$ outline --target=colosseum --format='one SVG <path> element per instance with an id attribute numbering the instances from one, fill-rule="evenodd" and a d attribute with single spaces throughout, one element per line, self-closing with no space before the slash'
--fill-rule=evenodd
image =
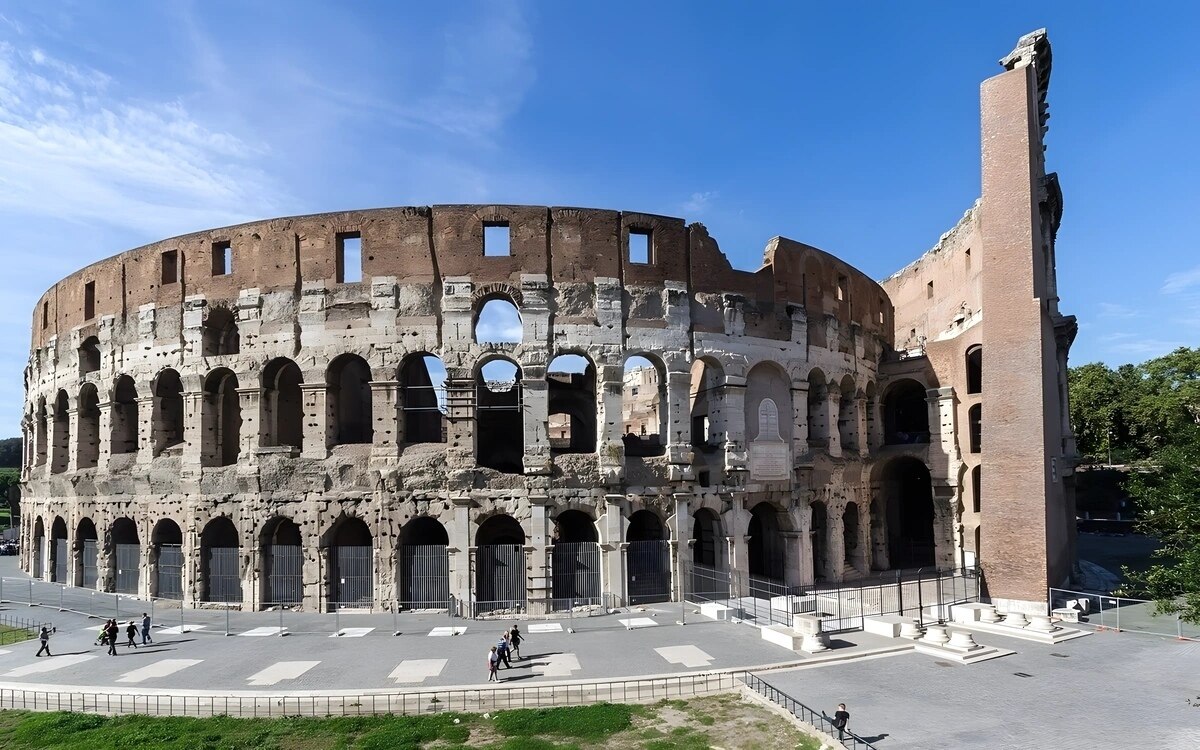
<path id="1" fill-rule="evenodd" d="M 88 588 L 244 608 L 555 609 L 581 603 L 637 604 L 686 597 L 699 572 L 738 571 L 767 589 L 873 578 L 880 571 L 980 566 L 993 602 L 1033 608 L 1073 572 L 1073 442 L 1066 408 L 1065 371 L 1075 320 L 1058 312 L 1054 255 L 1062 204 L 1057 177 L 1043 165 L 1051 50 L 1043 30 L 1023 37 L 982 89 L 982 194 L 960 221 L 916 261 L 880 284 L 828 252 L 779 236 L 768 242 L 757 270 L 735 270 L 702 224 L 646 213 L 561 207 L 450 205 L 362 210 L 267 220 L 175 237 L 101 260 L 56 283 L 36 304 L 26 379 L 21 566 L 34 576 Z"/>

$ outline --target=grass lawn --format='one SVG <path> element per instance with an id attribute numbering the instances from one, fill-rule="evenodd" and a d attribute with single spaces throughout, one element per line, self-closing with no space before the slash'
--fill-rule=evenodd
<path id="1" fill-rule="evenodd" d="M 27 629 L 8 626 L 0 624 L 0 645 L 10 644 L 31 639 L 35 637 L 34 633 Z"/>
<path id="2" fill-rule="evenodd" d="M 106 717 L 82 714 L 0 711 L 0 747 L 16 750 L 47 748 L 58 750 L 116 750 L 120 748 L 154 748 L 164 750 L 318 749 L 395 750 L 486 748 L 490 750 L 588 750 L 602 748 L 662 750 L 676 748 L 701 750 L 708 747 L 817 750 L 821 744 L 762 706 L 731 694 L 684 701 L 666 701 L 650 706 L 602 704 L 592 706 L 502 711 L 488 715 L 450 713 L 410 717 L 374 717 L 261 719 L 153 717 L 137 716 Z"/>

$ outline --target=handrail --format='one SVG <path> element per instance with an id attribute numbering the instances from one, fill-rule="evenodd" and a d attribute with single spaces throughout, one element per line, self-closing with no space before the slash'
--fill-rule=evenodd
<path id="1" fill-rule="evenodd" d="M 832 736 L 836 736 L 838 730 L 834 726 L 831 718 L 823 712 L 818 712 L 775 687 L 761 678 L 748 671 L 738 674 L 739 679 L 749 688 L 782 707 L 798 719 Z M 842 730 L 841 742 L 849 750 L 879 750 L 874 745 L 849 730 Z"/>

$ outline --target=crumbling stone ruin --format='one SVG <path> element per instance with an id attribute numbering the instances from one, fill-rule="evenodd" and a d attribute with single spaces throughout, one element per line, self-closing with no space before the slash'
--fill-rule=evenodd
<path id="1" fill-rule="evenodd" d="M 822 250 L 778 236 L 767 244 L 759 270 L 735 271 L 703 225 L 652 214 L 558 207 L 453 205 L 366 210 L 267 220 L 164 240 L 93 264 L 56 283 L 37 303 L 26 382 L 21 565 L 35 576 L 110 591 L 244 606 L 558 609 L 580 603 L 638 603 L 679 597 L 691 570 L 738 571 L 766 584 L 791 587 L 864 578 L 888 569 L 981 564 L 992 599 L 1021 607 L 1070 575 L 1073 557 L 1073 446 L 1063 378 L 1075 320 L 1058 313 L 1053 245 L 1062 210 L 1058 181 L 1042 161 L 1051 47 L 1041 30 L 1023 38 L 982 90 L 983 195 L 931 251 L 881 284 Z M 489 304 L 515 307 L 520 326 L 498 337 L 481 335 L 480 312 Z"/>

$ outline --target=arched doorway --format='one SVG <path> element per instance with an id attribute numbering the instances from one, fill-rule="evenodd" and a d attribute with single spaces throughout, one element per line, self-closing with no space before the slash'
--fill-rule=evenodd
<path id="1" fill-rule="evenodd" d="M 639 510 L 630 517 L 626 538 L 628 543 L 627 550 L 628 590 L 629 603 L 633 605 L 670 600 L 671 586 L 671 559 L 666 530 L 656 514 L 648 510 Z"/>
<path id="2" fill-rule="evenodd" d="M 372 608 L 374 601 L 373 578 L 373 538 L 370 530 L 364 520 L 343 515 L 331 530 L 329 597 L 331 607 L 351 609 Z"/>
<path id="3" fill-rule="evenodd" d="M 330 408 L 334 421 L 331 432 L 332 445 L 371 443 L 373 438 L 372 394 L 370 384 L 372 378 L 370 367 L 364 359 L 354 354 L 343 354 L 332 361 L 327 371 L 327 380 Z"/>
<path id="4" fill-rule="evenodd" d="M 730 595 L 730 573 L 728 569 L 727 546 L 720 519 L 716 512 L 708 508 L 700 508 L 693 514 L 692 581 L 691 596 L 701 600 L 727 599 Z"/>
<path id="5" fill-rule="evenodd" d="M 34 524 L 31 572 L 32 577 L 36 579 L 41 579 L 44 574 L 44 566 L 46 558 L 46 540 L 43 519 L 37 518 Z"/>
<path id="6" fill-rule="evenodd" d="M 141 560 L 139 540 L 135 522 L 126 516 L 115 520 L 110 528 L 111 555 L 109 559 L 113 578 L 113 589 L 116 593 L 139 594 Z"/>
<path id="7" fill-rule="evenodd" d="M 51 560 L 50 571 L 52 575 L 51 581 L 59 583 L 69 583 L 68 576 L 69 559 L 67 530 L 66 523 L 62 517 L 56 517 L 52 524 L 51 531 Z"/>
<path id="8" fill-rule="evenodd" d="M 238 603 L 242 601 L 242 593 L 240 571 L 240 545 L 237 531 L 232 521 L 227 517 L 222 516 L 212 520 L 206 525 L 201 534 L 201 602 Z"/>
<path id="9" fill-rule="evenodd" d="M 929 469 L 919 460 L 909 457 L 896 458 L 884 468 L 882 485 L 886 503 L 889 557 L 892 568 L 899 569 L 929 567 L 935 564 L 933 492 Z"/>
<path id="10" fill-rule="evenodd" d="M 785 575 L 786 555 L 785 541 L 779 523 L 779 511 L 768 502 L 760 502 L 752 509 L 748 529 L 747 551 L 748 555 L 750 591 L 752 596 L 769 599 L 773 596 L 787 593 L 784 579 Z"/>
<path id="11" fill-rule="evenodd" d="M 500 514 L 488 518 L 479 528 L 476 535 L 477 554 L 476 559 L 476 613 L 500 610 L 518 610 L 524 608 L 526 601 L 526 559 L 524 545 L 526 537 L 521 525 L 511 516 Z"/>
<path id="12" fill-rule="evenodd" d="M 883 400 L 885 444 L 921 444 L 928 443 L 930 439 L 929 413 L 925 386 L 915 380 L 905 379 L 897 382 L 888 387 Z"/>
<path id="13" fill-rule="evenodd" d="M 552 563 L 552 584 L 555 609 L 569 608 L 578 604 L 601 604 L 601 575 L 600 552 L 596 527 L 592 519 L 586 514 L 577 510 L 565 510 L 554 519 Z"/>
<path id="14" fill-rule="evenodd" d="M 260 536 L 262 568 L 260 579 L 262 587 L 261 598 L 265 606 L 293 606 L 303 602 L 303 549 L 300 528 L 289 517 L 277 516 L 266 523 Z"/>
<path id="15" fill-rule="evenodd" d="M 98 542 L 97 531 L 93 521 L 89 518 L 84 518 L 78 523 L 75 538 L 75 549 L 77 556 L 77 569 L 74 585 L 95 590 L 98 578 L 97 562 L 98 558 Z"/>
<path id="16" fill-rule="evenodd" d="M 844 565 L 857 573 L 866 573 L 867 569 L 864 545 L 861 542 L 861 523 L 859 505 L 855 502 L 848 502 L 844 510 L 842 518 L 843 528 L 843 551 Z"/>
<path id="17" fill-rule="evenodd" d="M 295 362 L 286 358 L 275 358 L 264 367 L 261 381 L 263 389 L 260 409 L 263 421 L 261 432 L 263 447 L 290 446 L 298 449 L 303 447 L 303 401 L 301 392 L 302 374 Z"/>
<path id="18" fill-rule="evenodd" d="M 449 609 L 450 603 L 448 533 L 442 523 L 430 516 L 419 516 L 406 523 L 401 533 L 399 590 L 400 607 L 407 609 Z"/>
<path id="19" fill-rule="evenodd" d="M 208 375 L 204 384 L 202 406 L 202 422 L 204 429 L 202 437 L 202 466 L 229 466 L 237 463 L 240 451 L 240 440 L 242 419 L 238 391 L 239 383 L 236 375 L 228 368 L 219 368 Z"/>
<path id="20" fill-rule="evenodd" d="M 504 359 L 491 359 L 478 369 L 476 381 L 476 456 L 478 465 L 503 473 L 520 474 L 524 471 L 524 419 L 522 379 L 520 368 L 514 363 Z"/>
<path id="21" fill-rule="evenodd" d="M 548 429 L 551 451 L 556 454 L 571 453 L 594 453 L 596 449 L 597 428 L 596 423 L 596 402 L 595 391 L 596 369 L 589 359 L 577 354 L 566 354 L 555 357 L 549 365 L 546 377 L 548 388 Z"/>
<path id="22" fill-rule="evenodd" d="M 151 595 L 159 598 L 178 600 L 183 599 L 183 580 L 184 558 L 182 547 L 182 533 L 179 525 L 170 519 L 161 519 L 155 526 L 151 535 L 151 550 L 154 575 L 151 580 Z"/>

